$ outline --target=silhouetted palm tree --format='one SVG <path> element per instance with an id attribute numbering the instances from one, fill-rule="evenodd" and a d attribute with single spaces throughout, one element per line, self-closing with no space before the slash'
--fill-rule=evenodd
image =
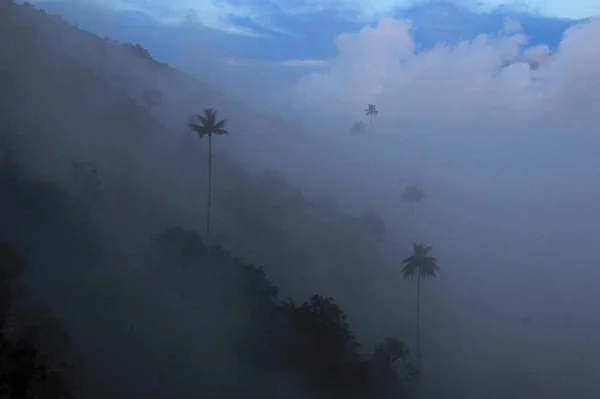
<path id="1" fill-rule="evenodd" d="M 366 127 L 364 122 L 362 121 L 356 121 L 352 126 L 350 130 L 350 131 L 352 135 L 363 134 L 366 132 Z"/>
<path id="2" fill-rule="evenodd" d="M 189 124 L 189 128 L 198 134 L 200 138 L 208 135 L 209 146 L 208 169 L 208 191 L 207 208 L 206 231 L 206 242 L 208 246 L 210 243 L 210 226 L 211 204 L 211 190 L 212 168 L 212 135 L 224 135 L 228 134 L 226 127 L 227 119 L 217 121 L 217 111 L 210 108 L 204 109 L 204 110 L 203 115 L 198 114 L 195 116 L 199 119 L 199 124 L 191 123 Z"/>
<path id="3" fill-rule="evenodd" d="M 365 110 L 366 115 L 370 118 L 370 123 L 371 127 L 373 125 L 373 121 L 376 116 L 379 112 L 374 104 L 368 104 L 367 108 Z"/>
<path id="4" fill-rule="evenodd" d="M 410 207 L 413 229 L 416 230 L 416 204 L 424 199 L 426 195 L 423 189 L 416 185 L 408 185 L 405 189 L 402 195 L 402 201 L 407 202 Z"/>
<path id="5" fill-rule="evenodd" d="M 410 256 L 402 261 L 403 267 L 402 272 L 404 278 L 417 278 L 417 291 L 416 314 L 416 340 L 417 372 L 420 372 L 421 362 L 420 331 L 420 282 L 421 278 L 432 277 L 436 277 L 439 267 L 437 264 L 437 258 L 429 255 L 433 248 L 422 244 L 413 243 L 413 255 Z"/>

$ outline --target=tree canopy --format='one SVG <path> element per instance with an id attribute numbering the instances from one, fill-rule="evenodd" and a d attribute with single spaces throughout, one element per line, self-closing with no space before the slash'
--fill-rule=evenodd
<path id="1" fill-rule="evenodd" d="M 205 108 L 203 114 L 197 114 L 196 116 L 199 122 L 200 123 L 190 123 L 189 126 L 191 130 L 198 134 L 201 139 L 205 136 L 220 135 L 226 135 L 230 132 L 226 129 L 227 119 L 217 120 L 217 111 L 210 108 Z"/>
<path id="2" fill-rule="evenodd" d="M 413 254 L 402 261 L 403 266 L 402 270 L 404 277 L 416 277 L 419 273 L 421 278 L 430 277 L 436 277 L 439 269 L 437 262 L 437 258 L 429 255 L 432 250 L 432 247 L 421 244 L 413 243 Z"/>

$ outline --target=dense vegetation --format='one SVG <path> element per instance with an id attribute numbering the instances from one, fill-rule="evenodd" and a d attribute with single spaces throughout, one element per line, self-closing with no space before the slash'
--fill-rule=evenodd
<path id="1" fill-rule="evenodd" d="M 78 365 L 70 353 L 69 340 L 60 322 L 50 316 L 43 308 L 35 307 L 28 303 L 22 279 L 26 264 L 24 260 L 10 243 L 4 241 L 0 243 L 0 372 L 0 398 L 75 398 L 78 391 L 77 369 Z"/>
<path id="2" fill-rule="evenodd" d="M 51 53 L 37 37 L 44 24 L 57 23 L 61 30 L 57 41 L 68 41 L 64 35 L 83 35 L 69 31 L 66 24 L 27 5 L 1 4 L 0 32 L 3 44 L 2 86 L 14 102 L 2 105 L 0 183 L 0 257 L 1 397 L 34 398 L 103 397 L 97 389 L 103 384 L 102 373 L 130 373 L 143 381 L 117 381 L 104 397 L 188 397 L 219 391 L 210 397 L 287 397 L 298 394 L 327 398 L 379 398 L 407 396 L 405 380 L 414 377 L 407 346 L 395 337 L 387 339 L 372 351 L 360 346 L 349 325 L 346 314 L 332 297 L 315 294 L 298 303 L 281 295 L 263 268 L 240 258 L 220 244 L 205 243 L 193 229 L 169 226 L 182 219 L 166 212 L 164 202 L 123 180 L 123 171 L 134 172 L 127 143 L 141 144 L 140 132 L 152 138 L 162 127 L 148 116 L 148 110 L 162 102 L 162 93 L 151 87 L 132 94 L 140 85 L 130 85 L 132 76 L 119 75 L 108 84 L 121 84 L 124 94 L 140 103 L 127 102 L 98 81 L 95 74 L 64 55 Z M 68 135 L 61 131 L 60 101 L 33 117 L 18 110 L 19 101 L 26 102 L 29 94 L 19 83 L 29 75 L 15 66 L 41 52 L 74 72 L 67 78 L 108 93 L 136 119 L 117 120 L 118 128 L 129 134 L 120 138 L 119 148 L 109 147 L 97 160 L 65 159 L 50 155 L 52 148 L 69 147 Z M 237 242 L 222 236 L 230 248 L 259 234 L 273 239 L 262 258 L 270 260 L 269 270 L 278 270 L 272 263 L 288 257 L 301 264 L 312 259 L 296 255 L 299 245 L 292 236 L 282 236 L 282 226 L 303 219 L 312 212 L 320 220 L 324 210 L 311 203 L 277 175 L 248 176 L 233 166 L 225 169 L 243 192 L 244 203 L 233 203 Z M 325 261 L 357 264 L 385 237 L 385 225 L 375 212 L 368 211 L 359 218 L 337 214 L 335 227 L 320 230 L 318 255 Z M 182 170 L 199 165 L 196 153 L 163 141 L 163 156 L 172 150 L 174 165 Z M 269 211 L 270 220 L 255 220 L 262 205 L 256 193 L 263 192 L 266 183 L 280 207 Z M 118 48 L 153 63 L 150 54 L 139 45 L 121 45 L 97 38 L 105 53 Z M 64 327 L 45 311 L 31 310 L 34 302 L 48 298 L 58 310 Z M 53 173 L 43 175 L 34 163 L 43 162 L 63 162 Z M 190 324 L 178 327 L 169 321 L 178 310 Z M 69 129 L 90 121 L 73 111 Z M 344 237 L 362 242 L 350 251 L 341 247 Z M 48 136 L 55 133 L 53 147 L 37 143 Z M 19 48 L 5 39 L 19 31 Z M 24 296 L 18 288 L 31 285 L 35 294 Z M 79 110 L 100 119 L 93 107 Z M 73 346 L 68 343 L 67 332 L 72 333 Z M 227 199 L 220 197 L 220 206 L 227 206 Z M 183 341 L 194 334 L 197 342 Z M 72 351 L 82 352 L 75 362 Z M 51 85 L 52 78 L 38 84 Z M 44 73 L 52 74 L 52 64 Z M 152 309 L 150 315 L 138 311 Z M 55 293 L 64 289 L 64 297 Z"/>
<path id="3" fill-rule="evenodd" d="M 180 296 L 191 303 L 202 299 L 198 292 L 211 291 L 211 299 L 216 304 L 208 316 L 212 323 L 222 323 L 221 330 L 227 334 L 227 342 L 248 365 L 273 374 L 293 376 L 308 394 L 318 392 L 330 397 L 360 397 L 374 395 L 385 397 L 401 389 L 403 380 L 411 375 L 411 368 L 407 361 L 407 348 L 398 340 L 390 339 L 378 346 L 372 355 L 364 356 L 349 327 L 344 313 L 333 299 L 316 294 L 299 305 L 290 300 L 280 302 L 277 298 L 278 290 L 259 267 L 245 263 L 216 244 L 209 250 L 196 233 L 178 227 L 168 229 L 156 236 L 148 249 L 127 259 L 131 264 L 140 264 L 172 286 Z M 21 275 L 25 269 L 25 260 L 11 244 L 3 242 L 1 248 L 2 297 L 1 318 L 3 329 L 4 389 L 43 392 L 40 397 L 67 397 L 64 393 L 56 394 L 52 391 L 70 389 L 66 379 L 70 371 L 60 352 L 47 359 L 38 355 L 38 342 L 29 340 L 41 336 L 34 331 L 47 327 L 43 320 L 34 319 L 32 324 L 23 324 L 23 310 L 15 311 L 15 302 Z M 32 245 L 30 252 L 37 254 L 52 250 L 54 260 L 65 259 L 76 255 L 72 249 L 82 249 L 82 239 L 92 234 L 87 218 L 79 214 L 78 208 L 84 205 L 88 197 L 71 195 L 50 184 L 33 182 L 14 172 L 15 168 L 5 164 L 0 176 L 3 210 L 12 217 L 13 226 L 28 232 L 49 223 L 48 230 L 38 238 L 48 239 L 50 234 L 58 236 L 52 246 L 31 242 L 35 238 L 8 234 L 18 241 Z M 107 261 L 109 256 L 96 248 L 88 247 L 86 251 Z M 63 342 L 59 348 L 63 352 L 68 346 Z M 15 397 L 30 397 L 17 393 Z M 48 362 L 59 362 L 57 367 Z M 56 246 L 61 241 L 65 246 Z"/>

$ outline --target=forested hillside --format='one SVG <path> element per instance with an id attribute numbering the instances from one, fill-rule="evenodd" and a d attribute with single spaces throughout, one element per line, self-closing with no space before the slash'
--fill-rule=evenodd
<path id="1" fill-rule="evenodd" d="M 279 280 L 315 282 L 322 272 L 340 279 L 358 279 L 364 292 L 371 264 L 385 265 L 377 246 L 385 234 L 385 223 L 373 212 L 355 216 L 345 215 L 325 204 L 316 204 L 306 199 L 298 188 L 289 185 L 279 173 L 243 167 L 232 158 L 232 152 L 220 151 L 218 147 L 234 148 L 240 138 L 265 129 L 280 130 L 282 136 L 294 134 L 281 122 L 275 126 L 271 117 L 254 114 L 174 69 L 154 61 L 136 45 L 120 44 L 93 36 L 29 6 L 21 6 L 13 20 L 14 30 L 4 36 L 19 39 L 7 41 L 2 57 L 8 84 L 4 86 L 3 95 L 11 100 L 1 102 L 15 129 L 28 130 L 15 144 L 30 169 L 66 186 L 71 184 L 71 161 L 88 163 L 97 169 L 105 192 L 104 202 L 136 221 L 125 228 L 141 230 L 135 232 L 141 245 L 157 230 L 173 223 L 196 229 L 202 223 L 204 208 L 198 204 L 204 199 L 206 172 L 206 146 L 185 129 L 190 117 L 205 107 L 215 108 L 230 121 L 231 135 L 215 145 L 220 161 L 214 172 L 214 222 L 216 239 L 225 246 L 264 265 Z M 102 218 L 105 224 L 121 222 L 122 214 L 114 218 L 109 213 Z M 306 295 L 318 287 L 307 286 L 299 294 Z M 154 93 L 149 105 L 144 99 L 144 92 Z M 259 125 L 244 125 L 246 120 Z"/>
<path id="2" fill-rule="evenodd" d="M 17 362 L 1 375 L 3 394 L 18 397 L 65 398 L 65 390 L 84 398 L 274 397 L 375 398 L 407 396 L 406 381 L 414 375 L 406 344 L 382 331 L 370 335 L 384 342 L 375 348 L 369 343 L 361 347 L 335 297 L 346 307 L 365 307 L 377 286 L 371 279 L 373 265 L 389 266 L 378 247 L 385 238 L 385 223 L 372 211 L 360 216 L 345 215 L 331 206 L 310 202 L 277 171 L 251 172 L 238 165 L 232 155 L 222 151 L 214 176 L 214 235 L 208 247 L 199 234 L 205 214 L 206 145 L 184 129 L 191 115 L 209 106 L 231 118 L 231 132 L 244 129 L 244 119 L 257 121 L 251 132 L 274 126 L 272 118 L 259 116 L 162 63 L 156 62 L 140 45 L 122 44 L 93 36 L 27 4 L 3 3 L 0 8 L 0 131 L 2 139 L 0 171 L 0 229 L 3 282 L 2 310 L 18 302 L 3 329 L 2 357 Z M 61 348 L 55 353 L 46 351 L 42 342 L 13 333 L 29 323 L 34 330 L 44 328 L 43 316 L 26 323 L 29 303 L 44 303 L 61 322 L 72 343 L 55 340 L 49 344 Z M 29 298 L 5 294 L 20 282 L 32 288 Z M 356 312 L 363 323 L 352 325 L 363 335 L 368 314 Z M 27 265 L 28 273 L 15 275 Z"/>

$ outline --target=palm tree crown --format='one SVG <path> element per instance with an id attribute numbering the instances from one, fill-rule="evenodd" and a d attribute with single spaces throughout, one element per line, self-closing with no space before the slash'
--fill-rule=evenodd
<path id="1" fill-rule="evenodd" d="M 437 258 L 429 255 L 432 250 L 432 247 L 421 244 L 413 243 L 413 255 L 410 256 L 402 261 L 403 267 L 402 272 L 404 278 L 411 278 L 418 276 L 422 278 L 429 277 L 436 277 L 439 267 L 437 264 Z"/>
<path id="2" fill-rule="evenodd" d="M 376 116 L 378 113 L 377 107 L 373 104 L 368 104 L 367 108 L 365 110 L 366 115 L 369 116 Z"/>
<path id="3" fill-rule="evenodd" d="M 217 122 L 217 111 L 210 108 L 204 109 L 203 115 L 197 114 L 196 116 L 200 122 L 198 124 L 194 123 L 190 123 L 189 126 L 190 129 L 198 134 L 201 139 L 205 136 L 220 135 L 225 135 L 229 133 L 226 129 L 227 119 L 224 119 Z"/>
<path id="4" fill-rule="evenodd" d="M 411 186 L 407 186 L 402 195 L 402 200 L 408 202 L 414 203 L 419 202 L 425 198 L 425 193 L 423 189 L 416 185 L 409 185 Z"/>
<path id="5" fill-rule="evenodd" d="M 364 134 L 366 130 L 366 127 L 364 122 L 362 121 L 356 121 L 352 126 L 350 130 L 350 131 L 353 135 L 360 134 Z"/>
<path id="6" fill-rule="evenodd" d="M 379 112 L 374 104 L 368 104 L 367 108 L 365 110 L 366 115 L 370 118 L 370 123 L 372 126 L 373 122 L 373 119 L 378 113 Z"/>

